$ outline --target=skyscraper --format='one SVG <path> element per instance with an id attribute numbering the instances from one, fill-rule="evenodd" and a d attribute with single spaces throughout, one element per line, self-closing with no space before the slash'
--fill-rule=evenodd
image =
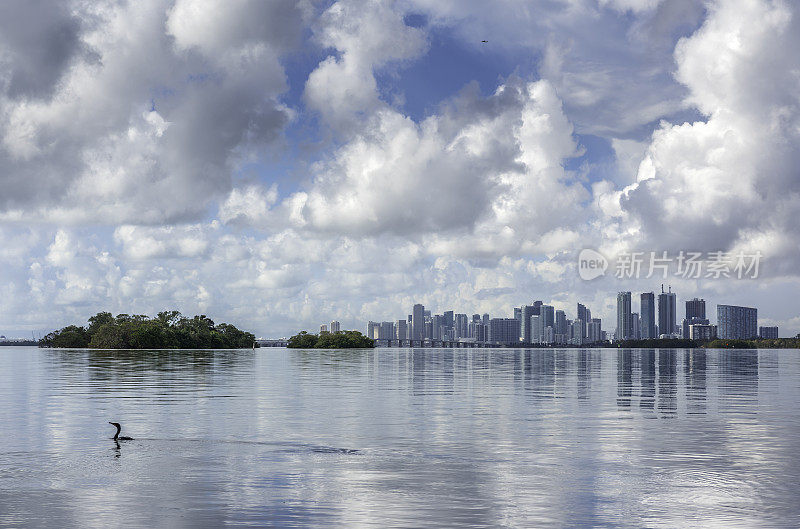
<path id="1" fill-rule="evenodd" d="M 520 334 L 520 320 L 513 318 L 494 318 L 490 320 L 489 331 L 489 340 L 492 343 L 507 344 L 514 344 L 518 343 Z"/>
<path id="2" fill-rule="evenodd" d="M 686 307 L 686 311 L 685 318 L 688 320 L 692 320 L 693 318 L 704 319 L 706 318 L 706 304 L 704 299 L 700 299 L 695 297 L 691 300 L 687 300 L 685 303 Z"/>
<path id="3" fill-rule="evenodd" d="M 554 330 L 556 335 L 567 335 L 567 321 L 565 313 L 563 310 L 555 310 L 555 321 Z"/>
<path id="4" fill-rule="evenodd" d="M 671 292 L 671 287 L 669 287 L 669 291 L 665 293 L 662 286 L 662 291 L 658 297 L 658 318 L 659 332 L 663 335 L 669 336 L 675 334 L 676 322 L 676 294 Z"/>
<path id="5" fill-rule="evenodd" d="M 577 306 L 577 319 L 581 320 L 582 324 L 582 331 L 584 338 L 586 335 L 586 327 L 591 318 L 590 312 L 584 304 L 578 303 Z"/>
<path id="6" fill-rule="evenodd" d="M 617 303 L 617 322 L 616 339 L 619 340 L 631 339 L 631 292 L 627 291 L 628 292 L 618 292 Z"/>
<path id="7" fill-rule="evenodd" d="M 338 321 L 332 321 L 330 324 L 330 331 L 331 333 L 335 333 L 340 332 L 340 322 Z"/>
<path id="8" fill-rule="evenodd" d="M 424 325 L 424 306 L 421 304 L 414 304 L 412 311 L 412 340 L 423 340 L 425 328 Z"/>
<path id="9" fill-rule="evenodd" d="M 653 291 L 646 293 L 642 293 L 640 297 L 641 336 L 642 339 L 654 339 L 658 337 L 656 334 L 655 319 L 655 299 Z"/>
<path id="10" fill-rule="evenodd" d="M 408 339 L 407 320 L 403 319 L 399 319 L 396 324 L 396 339 L 400 340 L 404 340 Z"/>
<path id="11" fill-rule="evenodd" d="M 718 320 L 717 331 L 719 339 L 752 339 L 758 337 L 757 314 L 757 309 L 748 307 L 725 305 L 717 305 L 717 316 Z"/>
<path id="12" fill-rule="evenodd" d="M 521 307 L 521 341 L 525 343 L 532 343 L 531 320 L 531 316 L 539 314 L 538 307 L 534 307 L 533 305 L 526 305 Z"/>

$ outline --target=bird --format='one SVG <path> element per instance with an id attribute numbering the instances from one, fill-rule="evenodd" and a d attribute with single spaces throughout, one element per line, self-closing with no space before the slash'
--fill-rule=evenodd
<path id="1" fill-rule="evenodd" d="M 117 441 L 118 440 L 133 440 L 133 438 L 132 437 L 124 436 L 119 436 L 121 429 L 121 425 L 118 423 L 109 421 L 109 424 L 115 426 L 117 430 L 113 438 L 113 440 Z"/>
<path id="2" fill-rule="evenodd" d="M 488 40 L 483 40 L 480 42 L 484 43 L 488 43 Z"/>

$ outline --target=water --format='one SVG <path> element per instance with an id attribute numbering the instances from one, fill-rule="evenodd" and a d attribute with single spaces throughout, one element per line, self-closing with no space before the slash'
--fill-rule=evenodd
<path id="1" fill-rule="evenodd" d="M 604 350 L 453 350 L 297 351 L 275 349 L 205 352 L 64 351 L 0 347 L 0 527 L 218 527 L 222 526 L 329 527 L 714 527 L 800 527 L 800 351 Z M 110 421 L 118 421 L 135 440 L 114 444 Z"/>

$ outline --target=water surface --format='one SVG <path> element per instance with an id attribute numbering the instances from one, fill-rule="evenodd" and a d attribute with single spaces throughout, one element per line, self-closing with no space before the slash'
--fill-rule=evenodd
<path id="1" fill-rule="evenodd" d="M 279 349 L 224 351 L 92 351 L 2 347 L 0 351 L 0 527 L 215 527 L 226 526 L 325 527 L 682 527 L 800 527 L 800 350 L 651 350 L 378 349 L 373 351 L 302 351 Z M 135 440 L 114 444 L 109 421 L 118 421 Z"/>

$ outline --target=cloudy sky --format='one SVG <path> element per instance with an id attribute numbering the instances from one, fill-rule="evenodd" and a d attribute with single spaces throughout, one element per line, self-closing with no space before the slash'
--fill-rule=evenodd
<path id="1" fill-rule="evenodd" d="M 0 4 L 0 333 L 22 336 L 85 320 L 98 311 L 154 314 L 165 309 L 205 314 L 266 336 L 282 336 L 338 318 L 344 327 L 363 329 L 367 320 L 401 319 L 417 301 L 432 309 L 509 316 L 513 307 L 539 298 L 575 315 L 575 302 L 583 300 L 611 332 L 617 290 L 650 291 L 671 283 L 679 298 L 706 297 L 711 313 L 718 302 L 759 307 L 759 323 L 780 325 L 782 336 L 800 332 L 800 58 L 800 6 L 792 0 L 465 0 L 338 1 L 182 0 L 90 1 L 6 0 Z M 616 278 L 614 262 L 634 251 L 677 254 L 682 251 L 761 255 L 758 278 L 664 276 Z M 584 247 L 598 250 L 611 261 L 606 275 L 589 282 L 579 279 L 576 256 Z"/>

